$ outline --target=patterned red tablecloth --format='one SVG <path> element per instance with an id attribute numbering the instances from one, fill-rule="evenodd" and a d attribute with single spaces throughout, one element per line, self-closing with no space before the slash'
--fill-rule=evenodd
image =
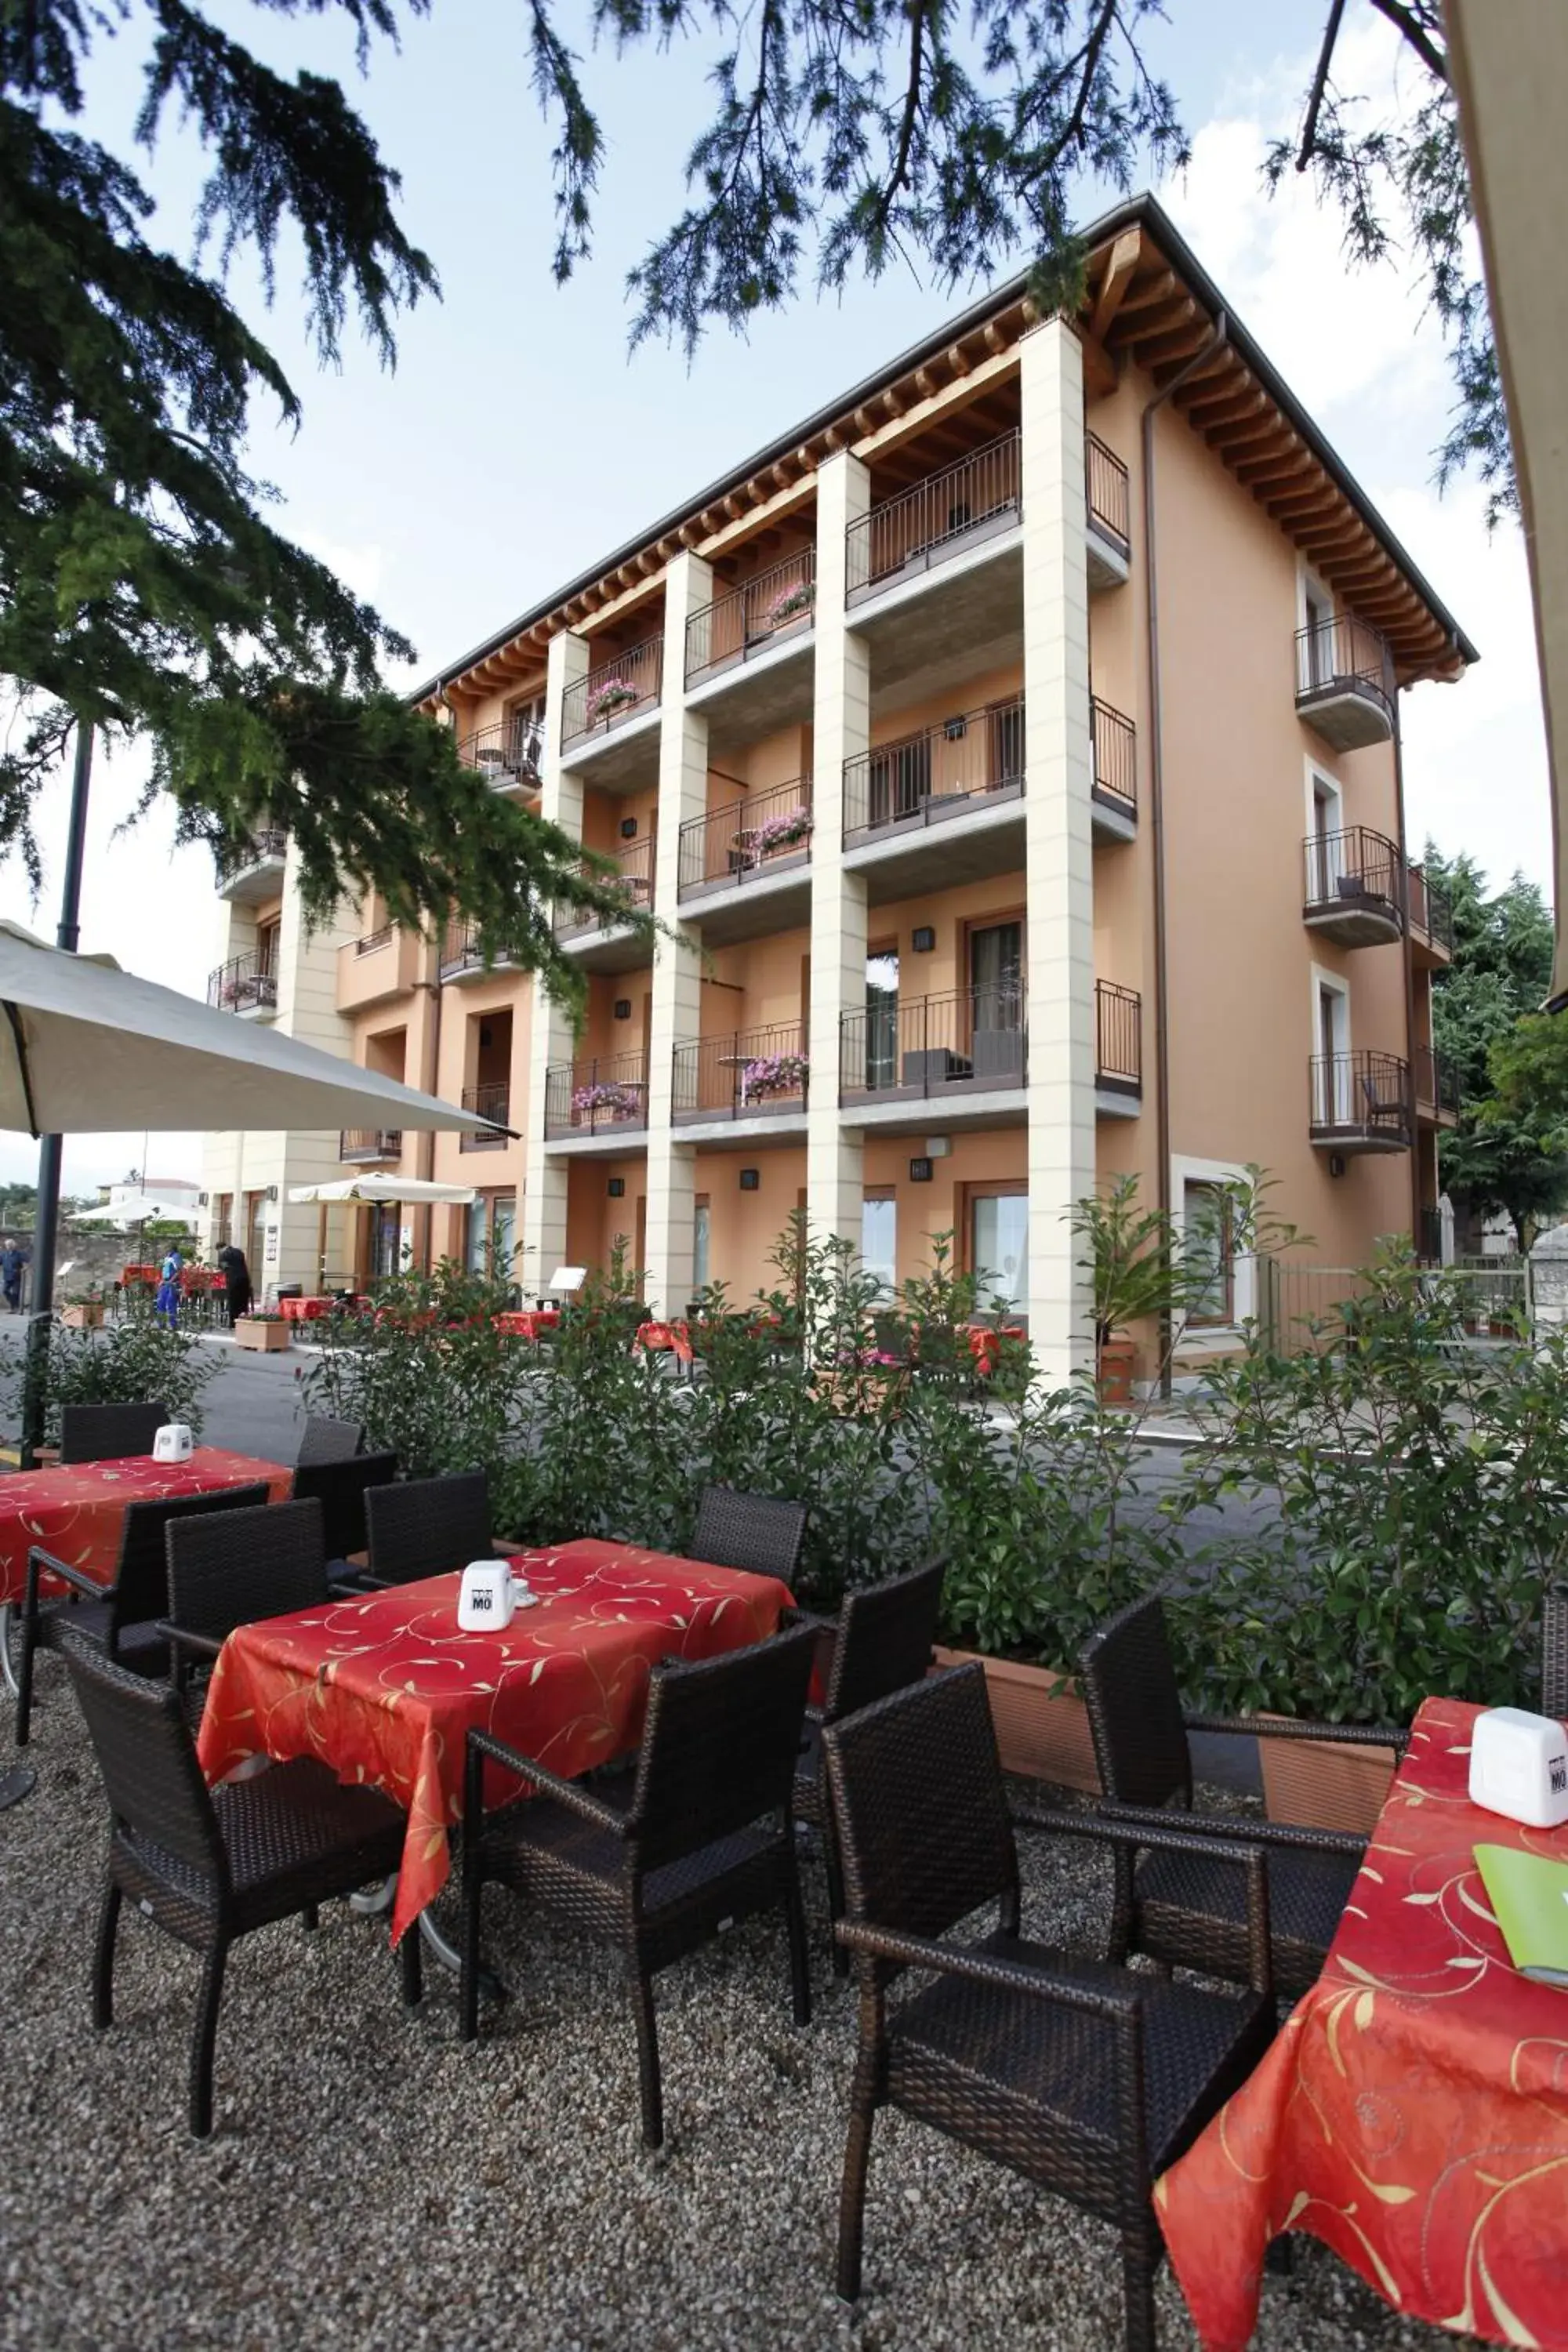
<path id="1" fill-rule="evenodd" d="M 770 1636 L 792 1597 L 780 1580 L 626 1546 L 584 1538 L 513 1557 L 542 1600 L 502 1630 L 463 1633 L 457 1624 L 458 1576 L 448 1575 L 246 1626 L 228 1637 L 214 1672 L 200 1731 L 199 1757 L 209 1781 L 217 1782 L 258 1751 L 282 1761 L 306 1754 L 326 1760 L 342 1782 L 369 1781 L 407 1810 L 408 1828 L 392 1927 L 395 1941 L 440 1890 L 449 1872 L 447 1828 L 461 1817 L 467 1730 L 483 1727 L 567 1777 L 632 1747 L 640 1736 L 650 1667 L 663 1656 L 709 1657 Z"/>
<path id="2" fill-rule="evenodd" d="M 1568 1830 L 1533 1832 L 1468 1803 L 1469 1731 L 1479 1708 L 1455 1700 L 1424 1703 L 1319 1982 L 1303 1999 L 1257 2072 L 1156 2188 L 1156 2203 L 1173 2264 L 1206 2352 L 1242 2352 L 1256 2325 L 1260 2272 L 1268 2238 L 1293 2228 L 1319 2236 L 1401 2312 L 1514 2347 L 1568 2347 L 1568 1991 L 1525 1979 L 1512 1968 L 1471 1856 L 1476 1842 L 1511 1845 L 1568 1862 Z"/>
<path id="3" fill-rule="evenodd" d="M 326 1319 L 331 1316 L 335 1303 L 332 1297 L 326 1296 L 284 1297 L 279 1300 L 279 1308 L 285 1320 L 293 1323 Z"/>
<path id="4" fill-rule="evenodd" d="M 273 1502 L 288 1497 L 293 1472 L 276 1463 L 220 1449 L 197 1447 L 185 1464 L 161 1464 L 138 1456 L 35 1471 L 0 1479 L 0 1601 L 17 1601 L 23 1597 L 28 1549 L 38 1543 L 62 1560 L 107 1583 L 117 1566 L 121 1520 L 128 1503 L 267 1481 Z"/>
<path id="5" fill-rule="evenodd" d="M 543 1333 L 558 1327 L 561 1318 L 559 1309 L 547 1308 L 532 1310 L 506 1310 L 493 1317 L 495 1328 L 504 1335 L 521 1337 L 534 1341 Z"/>

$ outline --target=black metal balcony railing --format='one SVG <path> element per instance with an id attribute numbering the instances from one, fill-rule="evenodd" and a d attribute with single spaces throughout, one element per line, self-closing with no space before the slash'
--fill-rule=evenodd
<path id="1" fill-rule="evenodd" d="M 1325 1141 L 1362 1139 L 1393 1148 L 1409 1144 L 1412 1130 L 1411 1071 L 1403 1058 L 1380 1051 L 1363 1049 L 1349 1053 L 1312 1056 L 1310 1065 L 1310 1124 L 1314 1136 Z"/>
<path id="2" fill-rule="evenodd" d="M 975 798 L 1005 793 L 1015 797 L 1024 790 L 1025 749 L 1024 700 L 1022 696 L 951 719 L 845 761 L 843 829 L 847 844 L 856 835 L 903 825 L 922 825 L 952 815 Z"/>
<path id="3" fill-rule="evenodd" d="M 613 887 L 624 898 L 627 916 L 646 913 L 652 906 L 656 863 L 656 833 L 651 829 L 647 835 L 622 845 L 609 856 L 616 871 L 612 876 L 592 869 L 584 860 L 578 869 L 584 877 Z M 553 911 L 553 928 L 557 938 L 563 940 L 592 935 L 608 927 L 605 919 L 593 912 L 563 906 Z"/>
<path id="4" fill-rule="evenodd" d="M 1439 1113 L 1458 1115 L 1463 1104 L 1458 1067 L 1450 1057 L 1430 1046 L 1415 1047 L 1413 1064 L 1415 1098 L 1419 1107 Z"/>
<path id="5" fill-rule="evenodd" d="M 543 750 L 542 726 L 535 717 L 510 716 L 471 733 L 458 743 L 458 757 L 462 763 L 486 776 L 498 788 L 518 783 L 534 786 L 541 781 Z"/>
<path id="6" fill-rule="evenodd" d="M 646 1129 L 647 1119 L 647 1059 L 640 1049 L 614 1055 L 593 1057 L 551 1066 L 546 1072 L 544 1133 L 551 1138 Z"/>
<path id="7" fill-rule="evenodd" d="M 502 1128 L 510 1122 L 510 1087 L 504 1082 L 484 1084 L 463 1088 L 460 1098 L 461 1108 Z M 459 1151 L 504 1149 L 510 1139 L 504 1134 L 482 1131 L 460 1134 Z"/>
<path id="8" fill-rule="evenodd" d="M 1021 512 L 1020 436 L 1016 428 L 876 508 L 847 527 L 847 600 L 852 604 L 900 573 L 921 572 L 1017 520 Z"/>
<path id="9" fill-rule="evenodd" d="M 271 948 L 251 950 L 223 964 L 210 974 L 207 988 L 207 1003 L 212 1006 L 237 1012 L 276 1007 L 278 1001 L 278 982 Z"/>
<path id="10" fill-rule="evenodd" d="M 661 692 L 663 635 L 647 640 L 593 670 L 564 691 L 562 710 L 562 740 L 563 748 L 591 733 L 605 733 L 630 718 L 658 706 Z"/>
<path id="11" fill-rule="evenodd" d="M 395 1159 L 401 1156 L 403 1139 L 401 1130 L 353 1129 L 342 1131 L 340 1139 L 340 1161 L 361 1163 Z"/>
<path id="12" fill-rule="evenodd" d="M 1317 620 L 1296 633 L 1297 698 L 1300 705 L 1338 691 L 1355 690 L 1378 704 L 1392 725 L 1395 681 L 1390 647 L 1379 632 L 1348 614 L 1337 614 Z"/>
<path id="13" fill-rule="evenodd" d="M 840 1016 L 840 1100 L 880 1094 L 927 1097 L 962 1090 L 975 1093 L 1022 1087 L 1026 1071 L 1026 1034 L 1021 985 L 1004 983 L 939 993 L 910 1000 L 889 998 Z"/>
<path id="14" fill-rule="evenodd" d="M 737 885 L 810 861 L 813 829 L 812 779 L 808 776 L 792 780 L 767 792 L 750 794 L 682 824 L 679 848 L 678 895 L 682 898 L 697 891 Z"/>
<path id="15" fill-rule="evenodd" d="M 701 1040 L 681 1042 L 674 1047 L 672 1115 L 674 1120 L 734 1119 L 802 1112 L 809 1087 L 805 1030 L 799 1022 L 767 1025 Z"/>
<path id="16" fill-rule="evenodd" d="M 1095 984 L 1096 1041 L 1096 1085 L 1116 1091 L 1137 1094 L 1142 1087 L 1141 994 L 1117 983 L 1097 981 Z"/>
<path id="17" fill-rule="evenodd" d="M 1131 505 L 1129 471 L 1125 464 L 1093 432 L 1085 432 L 1086 508 L 1089 525 L 1117 546 L 1124 557 L 1130 553 Z"/>
<path id="18" fill-rule="evenodd" d="M 1408 919 L 1411 930 L 1432 946 L 1452 955 L 1454 938 L 1452 905 L 1446 893 L 1427 879 L 1421 867 L 1412 865 L 1408 871 Z"/>
<path id="19" fill-rule="evenodd" d="M 469 972 L 487 970 L 503 971 L 513 968 L 510 958 L 505 953 L 492 957 L 487 965 L 479 927 L 459 919 L 455 919 L 448 923 L 442 940 L 439 962 L 439 976 L 444 982 Z"/>
<path id="20" fill-rule="evenodd" d="M 1096 696 L 1090 699 L 1093 761 L 1093 793 L 1100 801 L 1131 815 L 1137 813 L 1136 729 L 1133 722 Z"/>
<path id="21" fill-rule="evenodd" d="M 361 936 L 355 942 L 355 956 L 363 957 L 376 951 L 390 942 L 394 936 L 394 926 L 390 923 L 385 923 Z"/>
<path id="22" fill-rule="evenodd" d="M 1369 827 L 1354 826 L 1307 836 L 1303 845 L 1305 866 L 1305 904 L 1309 911 L 1331 907 L 1351 910 L 1383 908 L 1394 918 L 1402 914 L 1401 856 L 1394 843 Z"/>
<path id="23" fill-rule="evenodd" d="M 254 832 L 247 844 L 219 861 L 220 880 L 226 884 L 252 867 L 286 857 L 289 837 L 286 828 L 267 825 Z"/>
<path id="24" fill-rule="evenodd" d="M 811 628 L 816 592 L 816 549 L 810 544 L 694 611 L 686 621 L 685 677 L 687 684 L 757 655 L 772 644 Z"/>

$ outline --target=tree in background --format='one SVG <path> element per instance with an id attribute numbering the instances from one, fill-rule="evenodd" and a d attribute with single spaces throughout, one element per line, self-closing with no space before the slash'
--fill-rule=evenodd
<path id="1" fill-rule="evenodd" d="M 1552 921 L 1539 887 L 1517 875 L 1502 891 L 1487 898 L 1484 877 L 1468 856 L 1446 862 L 1429 843 L 1422 861 L 1426 877 L 1451 899 L 1455 925 L 1451 966 L 1433 977 L 1433 1032 L 1436 1049 L 1454 1064 L 1463 1103 L 1458 1129 L 1439 1140 L 1440 1181 L 1455 1204 L 1479 1221 L 1501 1211 L 1510 1216 L 1526 1247 L 1538 1218 L 1568 1203 L 1568 1039 L 1557 1049 L 1564 1057 L 1556 1116 L 1551 1118 L 1534 1096 L 1531 1076 L 1542 1051 L 1533 1033 L 1558 1025 L 1538 1015 L 1551 982 Z"/>
<path id="2" fill-rule="evenodd" d="M 254 255 L 269 299 L 280 233 L 301 240 L 306 320 L 319 361 L 334 363 L 352 320 L 390 366 L 400 313 L 437 291 L 437 270 L 397 220 L 398 178 L 334 79 L 274 72 L 186 0 L 36 0 L 0 7 L 0 665 L 17 708 L 0 737 L 0 838 L 39 873 L 31 812 L 80 722 L 151 745 L 153 790 L 174 797 L 184 832 L 234 857 L 263 820 L 293 835 L 308 909 L 324 915 L 342 891 L 377 894 L 399 925 L 458 911 L 479 926 L 482 944 L 580 999 L 582 975 L 556 944 L 552 902 L 626 918 L 609 874 L 580 874 L 577 845 L 462 765 L 451 732 L 412 710 L 384 684 L 384 665 L 414 654 L 395 629 L 268 520 L 268 492 L 243 463 L 252 400 L 300 418 L 299 394 L 225 290 L 233 256 Z M 948 289 L 1028 252 L 1043 303 L 1073 301 L 1084 264 L 1069 224 L 1085 195 L 1179 165 L 1188 147 L 1172 90 L 1149 69 L 1141 38 L 1160 0 L 977 0 L 968 18 L 949 0 L 768 0 L 739 13 L 725 0 L 595 0 L 592 24 L 616 52 L 695 37 L 713 45 L 716 110 L 688 160 L 690 205 L 632 272 L 633 339 L 665 333 L 692 348 L 710 320 L 735 326 L 795 297 L 805 275 L 830 289 L 904 259 Z M 1356 0 L 1396 27 L 1418 87 L 1369 110 L 1331 79 L 1343 0 L 1325 1 L 1328 26 L 1300 142 L 1269 160 L 1276 178 L 1293 155 L 1342 213 L 1350 252 L 1372 262 L 1405 244 L 1452 347 L 1459 415 L 1440 467 L 1475 458 L 1500 504 L 1512 492 L 1507 438 L 1483 291 L 1467 259 L 1470 205 L 1437 0 Z M 146 40 L 137 142 L 149 151 L 171 110 L 193 129 L 210 159 L 189 266 L 152 240 L 153 199 L 127 160 L 75 130 L 94 42 Z M 537 93 L 555 131 L 560 278 L 587 253 L 605 142 L 575 57 L 546 0 L 532 0 L 522 19 Z M 363 70 L 374 39 L 396 37 L 396 0 L 257 0 L 271 16 L 340 13 L 354 29 Z"/>

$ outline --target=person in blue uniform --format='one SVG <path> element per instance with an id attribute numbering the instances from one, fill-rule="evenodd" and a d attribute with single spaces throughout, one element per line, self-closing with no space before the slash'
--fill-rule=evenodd
<path id="1" fill-rule="evenodd" d="M 155 1298 L 154 1312 L 155 1319 L 166 1323 L 171 1329 L 177 1328 L 181 1291 L 181 1278 L 183 1261 L 177 1250 L 172 1244 L 161 1265 L 159 1285 Z"/>

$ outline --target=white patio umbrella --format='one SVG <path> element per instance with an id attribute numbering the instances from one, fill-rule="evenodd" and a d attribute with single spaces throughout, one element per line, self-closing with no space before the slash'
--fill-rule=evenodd
<path id="1" fill-rule="evenodd" d="M 471 1206 L 478 1197 L 473 1187 L 374 1172 L 369 1173 L 316 1184 L 289 1188 L 289 1198 L 292 1203 L 388 1203 L 411 1204 L 439 1203 Z"/>
<path id="2" fill-rule="evenodd" d="M 131 1225 L 148 1222 L 189 1219 L 192 1204 L 187 1201 L 175 1202 L 156 1194 L 141 1192 L 127 1197 L 121 1202 L 75 1213 L 70 1221 L 75 1223 L 100 1223 Z"/>
<path id="3" fill-rule="evenodd" d="M 0 922 L 0 1128 L 40 1135 L 153 1129 L 177 1131 L 351 1128 L 493 1129 L 495 1123 L 312 1046 L 125 972 L 110 961 L 75 955 L 49 947 L 14 923 Z"/>

